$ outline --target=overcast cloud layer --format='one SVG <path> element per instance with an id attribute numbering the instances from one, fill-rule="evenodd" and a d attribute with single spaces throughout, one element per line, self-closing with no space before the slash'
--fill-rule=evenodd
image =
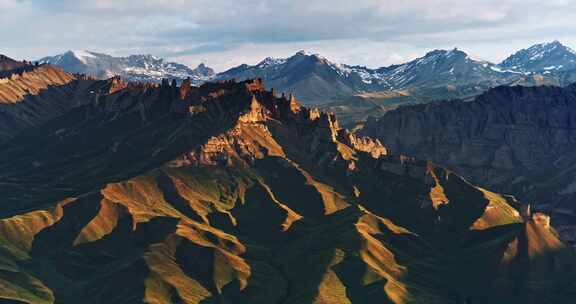
<path id="1" fill-rule="evenodd" d="M 557 39 L 570 46 L 576 46 L 576 0 L 405 0 L 401 1 L 381 0 L 110 0 L 0 0 L 0 52 L 19 59 L 34 59 L 63 52 L 69 49 L 84 49 L 120 55 L 148 53 L 193 65 L 203 62 L 219 70 L 243 63 L 255 63 L 267 56 L 284 57 L 302 49 L 321 54 L 328 58 L 339 62 L 377 67 L 403 62 L 422 55 L 429 49 L 458 47 L 474 55 L 493 61 L 499 61 L 513 51 L 533 44 Z"/>

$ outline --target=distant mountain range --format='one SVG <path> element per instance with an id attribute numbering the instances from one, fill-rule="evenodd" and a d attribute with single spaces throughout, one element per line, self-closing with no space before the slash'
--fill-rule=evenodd
<path id="1" fill-rule="evenodd" d="M 424 56 L 404 64 L 374 69 L 358 66 L 352 66 L 334 63 L 317 54 L 308 54 L 302 51 L 287 59 L 278 59 L 268 58 L 254 66 L 244 65 L 237 67 L 216 75 L 216 79 L 228 79 L 233 78 L 240 79 L 260 77 L 271 86 L 283 91 L 294 91 L 296 95 L 313 104 L 322 104 L 341 99 L 345 99 L 353 95 L 369 92 L 390 91 L 403 89 L 453 85 L 484 84 L 491 85 L 512 79 L 520 72 L 502 69 L 496 65 L 482 60 L 474 59 L 459 49 L 431 51 Z"/>
<path id="2" fill-rule="evenodd" d="M 281 91 L 289 91 L 308 104 L 319 105 L 337 114 L 346 126 L 350 126 L 371 116 L 378 115 L 400 104 L 429 102 L 433 100 L 459 98 L 468 99 L 496 86 L 518 84 L 531 86 L 544 84 L 564 86 L 576 81 L 576 52 L 555 40 L 554 42 L 539 44 L 517 52 L 499 64 L 475 58 L 459 49 L 445 50 L 434 50 L 421 57 L 405 63 L 376 69 L 333 63 L 319 55 L 300 52 L 289 58 L 283 59 L 268 58 L 256 65 L 242 65 L 216 75 L 215 79 L 247 79 L 253 77 L 262 77 L 266 84 Z"/>
<path id="3" fill-rule="evenodd" d="M 211 69 L 202 64 L 195 69 L 148 55 L 136 55 L 125 57 L 116 57 L 87 51 L 77 52 L 70 51 L 65 54 L 44 58 L 39 61 L 58 66 L 69 72 L 84 73 L 103 78 L 119 75 L 128 80 L 159 82 L 163 78 L 182 80 L 190 77 L 193 84 L 198 85 L 206 81 L 261 78 L 267 86 L 282 92 L 292 93 L 306 104 L 319 106 L 337 114 L 346 126 L 351 126 L 371 116 L 377 116 L 399 104 L 428 102 L 433 100 L 459 98 L 464 99 L 471 98 L 499 85 L 551 85 L 564 86 L 576 81 L 576 52 L 557 41 L 535 45 L 517 52 L 498 64 L 475 58 L 459 49 L 431 51 L 421 57 L 405 63 L 375 69 L 332 62 L 318 54 L 311 54 L 301 51 L 288 58 L 267 58 L 255 65 L 244 64 L 217 74 Z"/>
<path id="4" fill-rule="evenodd" d="M 105 54 L 87 51 L 69 51 L 65 53 L 50 57 L 41 58 L 38 62 L 51 64 L 63 68 L 66 72 L 87 74 L 102 79 L 119 76 L 128 81 L 159 82 L 164 78 L 182 80 L 190 77 L 193 84 L 199 85 L 210 79 L 214 76 L 214 71 L 202 64 L 193 69 L 183 64 L 165 61 L 164 59 L 155 57 L 150 55 L 133 55 L 126 57 L 116 57 Z"/>

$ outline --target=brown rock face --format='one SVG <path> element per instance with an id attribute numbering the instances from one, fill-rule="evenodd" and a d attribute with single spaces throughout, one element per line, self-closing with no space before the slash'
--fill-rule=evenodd
<path id="1" fill-rule="evenodd" d="M 552 214 L 552 225 L 558 229 L 565 240 L 576 243 L 576 208 L 574 204 L 576 197 L 576 154 L 576 91 L 574 87 L 563 88 L 553 87 L 501 87 L 489 91 L 472 102 L 450 101 L 423 105 L 402 107 L 387 114 L 379 120 L 371 120 L 360 133 L 378 138 L 393 153 L 400 153 L 423 159 L 429 159 L 449 167 L 473 181 L 498 191 L 515 195 L 524 201 L 533 202 L 536 209 Z"/>
<path id="2" fill-rule="evenodd" d="M 119 76 L 117 76 L 110 79 L 109 80 L 109 88 L 107 93 L 109 94 L 113 94 L 122 90 L 128 87 L 128 84 L 123 81 Z"/>
<path id="3" fill-rule="evenodd" d="M 383 146 L 379 140 L 368 137 L 357 136 L 357 135 L 352 133 L 345 129 L 341 129 L 338 135 L 339 140 L 356 149 L 357 150 L 366 152 L 370 153 L 373 157 L 377 158 L 388 154 L 387 149 Z"/>
<path id="4" fill-rule="evenodd" d="M 186 99 L 191 89 L 191 82 L 190 78 L 188 78 L 182 82 L 180 89 L 180 98 L 182 99 Z"/>

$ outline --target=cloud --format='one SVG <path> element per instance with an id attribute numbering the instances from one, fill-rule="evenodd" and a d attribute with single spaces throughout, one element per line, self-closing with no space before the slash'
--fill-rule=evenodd
<path id="1" fill-rule="evenodd" d="M 573 44 L 576 29 L 572 14 L 576 6 L 576 1 L 568 0 L 406 0 L 402 1 L 380 0 L 186 0 L 98 0 L 88 1 L 66 0 L 0 0 L 0 13 L 0 22 L 11 25 L 0 28 L 4 43 L 1 52 L 36 58 L 70 49 L 88 49 L 111 52 L 115 54 L 147 53 L 180 59 L 192 64 L 209 59 L 208 64 L 224 68 L 241 58 L 254 63 L 265 50 L 271 56 L 286 54 L 286 50 L 314 48 L 338 58 L 372 66 L 386 65 L 432 48 L 462 47 L 494 60 L 501 58 L 516 46 L 559 38 Z"/>

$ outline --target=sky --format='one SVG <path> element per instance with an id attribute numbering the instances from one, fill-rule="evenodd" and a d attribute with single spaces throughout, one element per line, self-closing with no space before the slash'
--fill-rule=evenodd
<path id="1" fill-rule="evenodd" d="M 194 66 L 203 62 L 219 71 L 244 63 L 254 64 L 266 57 L 287 57 L 300 50 L 316 53 L 336 62 L 373 67 L 379 67 L 404 62 L 421 56 L 431 49 L 450 49 L 457 47 L 476 57 L 498 62 L 515 51 L 537 43 L 557 40 L 576 49 L 576 0 L 318 0 L 60 0 L 0 0 L 0 52 L 14 58 L 33 60 L 71 50 L 88 50 L 120 56 L 135 54 L 150 54 Z"/>

